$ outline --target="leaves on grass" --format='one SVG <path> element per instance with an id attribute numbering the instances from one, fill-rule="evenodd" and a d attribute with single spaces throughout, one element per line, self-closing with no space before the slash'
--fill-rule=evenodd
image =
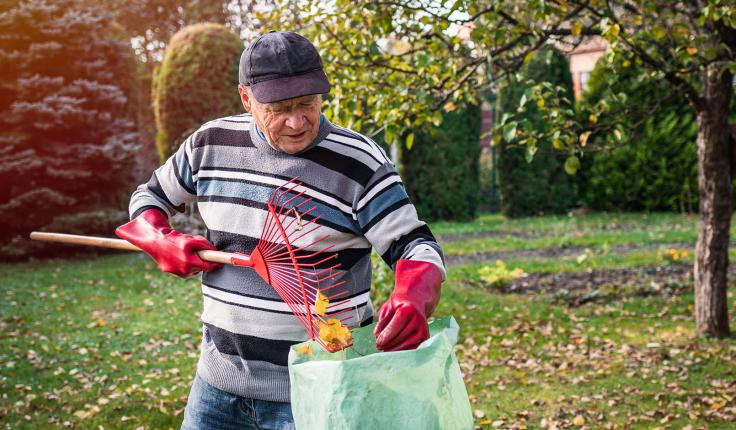
<path id="1" fill-rule="evenodd" d="M 736 379 L 724 376 L 724 369 L 736 365 L 736 344 L 716 341 L 703 343 L 689 326 L 689 310 L 681 297 L 669 297 L 663 306 L 629 311 L 627 303 L 596 305 L 585 308 L 560 308 L 562 315 L 538 315 L 529 311 L 532 302 L 499 310 L 498 315 L 480 323 L 481 330 L 471 328 L 470 335 L 456 349 L 479 428 L 525 429 L 613 429 L 642 428 L 680 429 L 688 423 L 692 424 L 691 430 L 706 428 L 708 422 L 736 423 Z M 706 376 L 707 386 L 701 380 L 707 366 L 716 366 L 714 359 L 720 361 L 718 372 Z M 529 396 L 544 395 L 540 401 Z"/>

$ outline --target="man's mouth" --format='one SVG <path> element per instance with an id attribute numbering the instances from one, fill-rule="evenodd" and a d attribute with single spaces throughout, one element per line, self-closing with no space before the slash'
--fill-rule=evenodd
<path id="1" fill-rule="evenodd" d="M 302 132 L 297 134 L 294 134 L 286 135 L 288 138 L 296 140 L 304 138 L 307 134 L 307 131 Z"/>

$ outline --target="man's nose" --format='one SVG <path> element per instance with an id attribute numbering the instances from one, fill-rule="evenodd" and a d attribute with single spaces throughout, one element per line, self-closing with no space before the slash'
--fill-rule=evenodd
<path id="1" fill-rule="evenodd" d="M 299 130 L 302 128 L 306 120 L 301 112 L 293 112 L 288 115 L 286 122 L 286 126 L 292 129 Z"/>

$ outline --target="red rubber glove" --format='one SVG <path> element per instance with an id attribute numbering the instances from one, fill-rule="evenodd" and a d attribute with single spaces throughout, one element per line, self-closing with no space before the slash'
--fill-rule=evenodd
<path id="1" fill-rule="evenodd" d="M 394 351 L 410 349 L 415 349 L 418 345 L 429 337 L 429 331 L 427 319 L 434 310 L 439 300 L 442 275 L 439 269 L 433 264 L 428 262 L 409 260 L 398 260 L 395 272 L 395 288 L 388 300 L 381 308 L 379 312 L 379 319 L 374 332 L 377 338 L 377 349 L 385 351 Z"/>
<path id="2" fill-rule="evenodd" d="M 223 265 L 204 261 L 195 253 L 200 250 L 217 250 L 204 236 L 194 236 L 180 233 L 171 228 L 166 214 L 156 209 L 148 209 L 131 221 L 117 228 L 115 232 L 117 236 L 137 246 L 143 250 L 155 260 L 162 271 L 182 277 L 189 277 L 201 271 L 209 271 L 220 267 Z"/>

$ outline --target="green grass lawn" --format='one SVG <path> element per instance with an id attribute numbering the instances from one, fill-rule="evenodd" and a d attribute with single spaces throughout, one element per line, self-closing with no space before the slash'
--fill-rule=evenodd
<path id="1" fill-rule="evenodd" d="M 505 428 L 736 429 L 736 341 L 698 338 L 693 330 L 691 285 L 684 294 L 647 296 L 626 295 L 573 308 L 546 295 L 504 295 L 478 281 L 478 269 L 492 261 L 450 266 L 441 303 L 435 315 L 453 315 L 462 326 L 457 350 L 477 423 L 480 428 Z M 201 302 L 197 280 L 181 280 L 161 273 L 143 254 L 120 254 L 82 260 L 54 260 L 0 265 L 2 288 L 0 346 L 0 427 L 11 429 L 67 427 L 84 428 L 178 428 L 198 356 Z M 436 223 L 431 229 L 441 236 L 449 255 L 579 246 L 593 249 L 586 256 L 505 258 L 508 267 L 521 267 L 527 272 L 574 272 L 595 269 L 665 264 L 657 253 L 659 244 L 679 243 L 682 249 L 691 249 L 695 239 L 695 218 L 672 214 L 622 215 L 595 214 L 582 217 L 546 217 L 507 221 L 496 215 L 485 215 L 476 223 Z M 386 296 L 391 275 L 380 269 L 375 275 L 378 301 Z M 643 245 L 620 252 L 606 250 L 618 244 Z M 736 327 L 734 297 L 729 298 L 732 327 Z"/>

